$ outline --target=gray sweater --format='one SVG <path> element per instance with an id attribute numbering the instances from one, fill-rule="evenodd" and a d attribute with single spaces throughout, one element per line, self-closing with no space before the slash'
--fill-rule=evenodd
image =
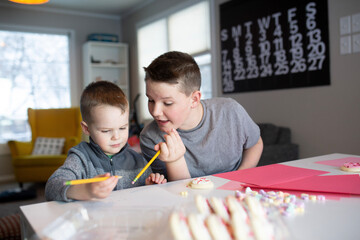
<path id="1" fill-rule="evenodd" d="M 90 143 L 82 142 L 69 150 L 67 158 L 62 166 L 56 170 L 48 180 L 45 189 L 45 196 L 48 201 L 56 200 L 57 201 L 73 201 L 65 196 L 69 186 L 64 186 L 64 182 L 70 180 L 92 178 L 98 175 L 103 174 L 108 172 L 112 175 L 117 175 L 122 176 L 114 190 L 126 189 L 132 187 L 145 185 L 145 179 L 149 176 L 152 171 L 149 167 L 137 181 L 134 185 L 131 183 L 139 172 L 140 172 L 147 163 L 141 155 L 129 148 L 128 144 L 118 153 L 109 158 L 96 143 L 94 143 L 90 137 Z"/>

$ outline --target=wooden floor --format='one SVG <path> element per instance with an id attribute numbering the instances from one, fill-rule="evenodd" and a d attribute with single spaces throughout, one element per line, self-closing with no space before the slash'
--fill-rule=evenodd
<path id="1" fill-rule="evenodd" d="M 19 207 L 21 206 L 38 203 L 47 201 L 45 199 L 44 193 L 45 187 L 45 183 L 25 183 L 23 187 L 24 189 L 35 188 L 36 190 L 36 197 L 34 198 L 15 201 L 0 202 L 0 217 L 9 216 L 7 215 L 15 214 L 20 212 L 20 208 Z M 15 182 L 2 182 L 4 183 L 0 183 L 0 192 L 11 190 L 9 191 L 20 191 L 19 184 Z"/>

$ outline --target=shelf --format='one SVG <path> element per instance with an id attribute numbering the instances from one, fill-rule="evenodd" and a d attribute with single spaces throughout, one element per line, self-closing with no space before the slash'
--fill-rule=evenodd
<path id="1" fill-rule="evenodd" d="M 100 42 L 88 41 L 83 46 L 83 72 L 84 70 L 83 79 L 83 89 L 90 83 L 99 80 L 105 80 L 110 81 L 115 83 L 123 90 L 125 94 L 129 97 L 129 78 L 128 55 L 128 45 L 123 43 L 116 43 Z"/>

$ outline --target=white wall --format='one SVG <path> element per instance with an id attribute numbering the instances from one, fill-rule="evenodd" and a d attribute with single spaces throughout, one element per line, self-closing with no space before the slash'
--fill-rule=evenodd
<path id="1" fill-rule="evenodd" d="M 85 41 L 86 43 L 87 35 L 93 33 L 105 33 L 116 34 L 121 38 L 120 34 L 121 32 L 120 16 L 89 15 L 73 12 L 61 12 L 37 10 L 37 7 L 11 7 L 3 3 L 0 6 L 0 30 L 2 26 L 19 26 L 24 27 L 56 30 L 57 29 L 68 30 L 73 33 L 72 39 L 74 47 L 74 51 L 69 54 L 73 57 L 71 66 L 73 71 L 71 83 L 71 102 L 72 106 L 79 106 L 79 102 L 82 89 L 82 46 Z M 4 144 L 0 144 L 0 181 L 3 179 L 11 179 L 13 174 L 8 147 Z"/>
<path id="2" fill-rule="evenodd" d="M 216 14 L 212 14 L 213 22 L 212 28 L 216 36 L 213 40 L 216 46 L 214 58 L 218 61 L 216 65 L 217 75 L 216 82 L 219 96 L 232 97 L 243 105 L 256 122 L 267 122 L 292 128 L 293 142 L 300 144 L 300 158 L 332 153 L 336 152 L 360 155 L 360 77 L 360 53 L 348 55 L 340 55 L 339 50 L 340 43 L 339 22 L 339 17 L 360 13 L 360 1 L 354 0 L 328 0 L 329 18 L 330 64 L 331 85 L 327 86 L 267 91 L 223 95 L 221 91 L 221 84 L 219 46 L 219 15 L 218 11 L 220 3 L 227 2 L 223 0 L 212 0 L 211 2 Z M 177 0 L 157 0 L 145 8 L 122 19 L 122 25 L 124 41 L 130 42 L 131 84 L 132 97 L 136 95 L 137 83 L 136 36 L 136 24 L 151 18 L 160 13 L 179 4 Z"/>

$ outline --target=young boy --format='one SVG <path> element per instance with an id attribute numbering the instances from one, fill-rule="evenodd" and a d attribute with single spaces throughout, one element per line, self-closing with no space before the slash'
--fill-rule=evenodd
<path id="1" fill-rule="evenodd" d="M 67 159 L 63 165 L 53 173 L 47 182 L 45 190 L 45 195 L 47 200 L 69 201 L 74 200 L 87 200 L 105 198 L 113 191 L 146 184 L 163 183 L 167 181 L 163 175 L 152 173 L 149 167 L 134 185 L 130 184 L 147 163 L 141 155 L 130 149 L 127 143 L 129 128 L 129 104 L 122 90 L 115 84 L 105 81 L 100 81 L 89 84 L 82 93 L 80 107 L 83 120 L 81 126 L 84 133 L 89 136 L 89 143 L 83 142 L 69 150 Z M 76 185 L 64 186 L 64 181 L 79 179 L 93 178 L 95 177 L 109 177 L 106 181 Z M 122 176 L 119 180 L 115 175 Z"/>
<path id="2" fill-rule="evenodd" d="M 152 165 L 153 171 L 162 173 L 170 180 L 174 180 L 189 177 L 195 177 L 248 168 L 256 167 L 262 153 L 263 145 L 259 128 L 253 121 L 242 106 L 234 100 L 229 98 L 217 98 L 202 100 L 200 91 L 201 79 L 199 67 L 193 58 L 189 54 L 178 52 L 168 52 L 155 59 L 149 66 L 145 68 L 146 94 L 148 98 L 148 109 L 154 120 L 142 130 L 140 137 L 140 142 L 142 153 L 148 161 L 158 149 L 172 148 L 181 150 L 185 144 L 186 149 L 185 158 L 170 162 L 161 153 Z M 180 140 L 168 142 L 167 137 L 178 133 Z M 170 166 L 175 163 L 179 166 L 175 171 Z"/>

